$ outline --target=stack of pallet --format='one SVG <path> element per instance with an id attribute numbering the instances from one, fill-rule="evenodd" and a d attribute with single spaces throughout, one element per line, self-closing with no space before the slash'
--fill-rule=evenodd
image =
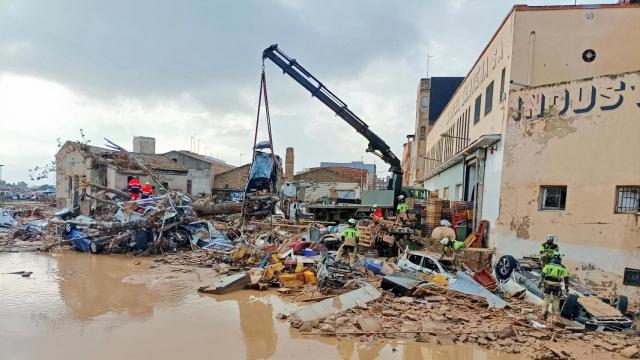
<path id="1" fill-rule="evenodd" d="M 358 243 L 360 246 L 367 247 L 371 247 L 374 243 L 374 234 L 376 225 L 374 222 L 370 222 L 367 226 L 361 225 L 357 225 L 357 229 L 359 234 Z"/>
<path id="2" fill-rule="evenodd" d="M 467 206 L 467 219 L 469 223 L 471 223 L 473 222 L 474 214 L 474 206 L 473 202 L 466 202 Z"/>
<path id="3" fill-rule="evenodd" d="M 425 222 L 426 226 L 425 232 L 427 237 L 430 237 L 432 232 L 435 227 L 440 226 L 442 207 L 442 200 L 438 198 L 426 198 L 425 217 Z"/>
<path id="4" fill-rule="evenodd" d="M 453 201 L 451 205 L 452 205 L 452 223 L 455 227 L 460 221 L 466 221 L 467 219 L 467 203 L 463 201 Z"/>

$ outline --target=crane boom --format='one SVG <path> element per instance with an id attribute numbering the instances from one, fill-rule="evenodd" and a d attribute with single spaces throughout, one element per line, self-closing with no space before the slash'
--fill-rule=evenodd
<path id="1" fill-rule="evenodd" d="M 312 75 L 294 59 L 288 56 L 275 44 L 270 46 L 263 51 L 263 62 L 265 58 L 270 60 L 298 83 L 310 92 L 315 97 L 332 110 L 346 122 L 369 141 L 366 151 L 372 153 L 380 158 L 391 167 L 389 171 L 393 174 L 386 189 L 394 190 L 394 201 L 401 192 L 402 180 L 402 170 L 400 161 L 383 139 L 369 129 L 369 126 L 348 108 L 347 104 L 334 94 L 320 81 Z"/>

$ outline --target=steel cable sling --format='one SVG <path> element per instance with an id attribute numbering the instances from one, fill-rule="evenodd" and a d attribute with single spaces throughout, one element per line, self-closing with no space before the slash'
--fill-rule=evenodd
<path id="1" fill-rule="evenodd" d="M 252 159 L 245 185 L 244 193 L 243 208 L 242 206 L 241 220 L 244 224 L 247 204 L 247 196 L 251 172 L 255 164 L 257 139 L 259 129 L 262 101 L 264 96 L 264 104 L 269 142 L 269 148 L 271 152 L 273 171 L 277 170 L 277 166 L 275 154 L 273 146 L 271 125 L 268 98 L 264 60 L 263 58 L 259 95 L 256 119 L 256 123 L 254 137 L 254 141 L 252 149 Z M 272 217 L 269 213 L 270 222 L 273 227 Z"/>

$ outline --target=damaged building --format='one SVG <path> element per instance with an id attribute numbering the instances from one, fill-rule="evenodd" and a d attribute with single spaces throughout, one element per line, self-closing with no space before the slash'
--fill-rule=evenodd
<path id="1" fill-rule="evenodd" d="M 138 177 L 142 183 L 152 182 L 148 173 L 135 163 L 125 156 L 117 151 L 72 141 L 66 141 L 56 154 L 56 207 L 61 208 L 79 208 L 81 213 L 86 214 L 90 212 L 90 200 L 81 201 L 80 196 L 83 190 L 90 195 L 94 190 L 82 187 L 81 181 L 117 190 L 126 190 L 128 182 L 134 176 Z M 134 141 L 134 156 L 138 159 L 160 179 L 161 184 L 153 184 L 159 193 L 161 186 L 166 189 L 187 192 L 188 170 L 166 156 L 159 154 L 155 154 L 155 141 L 151 142 L 146 138 L 135 137 L 138 141 Z"/>
<path id="2" fill-rule="evenodd" d="M 638 118 L 640 111 L 638 66 L 640 55 L 635 44 L 640 36 L 640 7 L 633 4 L 609 4 L 594 6 L 513 6 L 427 134 L 424 158 L 411 159 L 424 165 L 424 177 L 415 180 L 443 200 L 462 200 L 472 205 L 474 225 L 481 220 L 489 221 L 489 232 L 484 245 L 497 247 L 498 251 L 519 256 L 535 252 L 548 233 L 558 234 L 563 252 L 572 254 L 570 261 L 594 262 L 608 270 L 620 272 L 626 267 L 639 267 L 638 244 L 640 228 L 638 204 L 640 195 L 639 126 Z"/>
<path id="3" fill-rule="evenodd" d="M 188 170 L 187 192 L 191 194 L 198 194 L 211 195 L 215 186 L 215 176 L 224 172 L 231 170 L 234 166 L 226 163 L 222 160 L 185 150 L 175 150 L 163 154 L 165 155 Z"/>

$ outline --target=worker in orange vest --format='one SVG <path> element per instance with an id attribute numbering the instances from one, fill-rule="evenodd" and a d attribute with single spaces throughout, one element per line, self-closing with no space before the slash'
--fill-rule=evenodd
<path id="1" fill-rule="evenodd" d="M 149 198 L 153 196 L 153 189 L 152 185 L 148 182 L 147 182 L 142 186 L 141 191 L 142 189 L 142 199 L 144 199 Z"/>
<path id="2" fill-rule="evenodd" d="M 129 179 L 128 185 L 128 189 L 130 194 L 130 200 L 136 200 L 140 199 L 141 187 L 140 180 L 136 177 L 132 177 L 130 181 Z"/>

